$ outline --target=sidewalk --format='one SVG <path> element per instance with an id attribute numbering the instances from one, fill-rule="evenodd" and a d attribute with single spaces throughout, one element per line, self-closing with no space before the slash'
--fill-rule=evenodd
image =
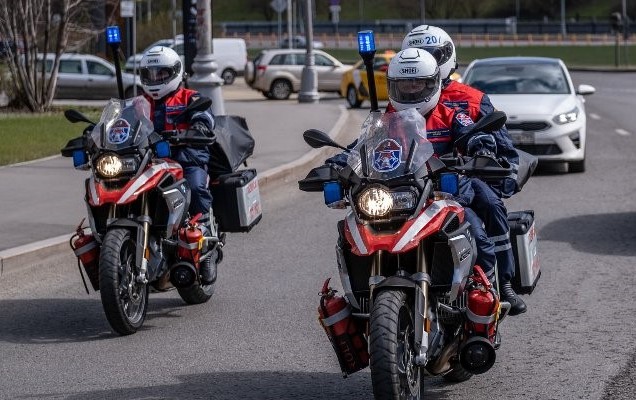
<path id="1" fill-rule="evenodd" d="M 1 213 L 0 222 L 0 274 L 8 272 L 8 268 L 16 268 L 23 264 L 34 261 L 68 248 L 68 240 L 85 214 L 83 183 L 89 172 L 74 170 L 71 159 L 57 156 L 0 168 L 0 184 L 4 189 L 0 194 Z M 262 193 L 275 183 L 290 180 L 306 173 L 310 163 L 323 158 L 329 149 L 312 150 L 302 139 L 302 133 L 309 128 L 320 129 L 335 137 L 352 128 L 355 133 L 360 127 L 357 120 L 348 129 L 344 129 L 350 114 L 344 106 L 344 100 L 327 94 L 317 104 L 300 104 L 295 96 L 286 101 L 267 100 L 259 94 L 239 85 L 224 90 L 225 110 L 228 115 L 239 115 L 245 117 L 256 142 L 253 156 L 248 159 L 248 167 L 257 169 Z M 70 128 L 82 131 L 78 126 L 69 124 Z"/>

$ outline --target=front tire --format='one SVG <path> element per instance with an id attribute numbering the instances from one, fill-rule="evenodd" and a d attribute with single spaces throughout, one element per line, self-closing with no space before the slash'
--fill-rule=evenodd
<path id="1" fill-rule="evenodd" d="M 289 98 L 292 92 L 292 86 L 290 82 L 284 79 L 276 79 L 271 85 L 269 92 L 273 99 L 278 100 L 285 100 Z"/>
<path id="2" fill-rule="evenodd" d="M 111 229 L 104 237 L 99 260 L 99 281 L 102 304 L 108 321 L 114 331 L 121 335 L 129 335 L 135 333 L 142 325 L 147 314 L 149 286 L 144 283 L 140 283 L 135 280 L 139 273 L 139 266 L 135 265 L 136 243 L 128 229 Z"/>
<path id="3" fill-rule="evenodd" d="M 222 72 L 221 77 L 226 85 L 232 85 L 237 75 L 236 71 L 230 68 L 228 68 L 223 71 Z"/>
<path id="4" fill-rule="evenodd" d="M 370 360 L 371 376 L 374 396 L 375 400 L 415 400 L 420 399 L 421 391 L 422 368 L 415 365 L 416 350 L 413 345 L 414 337 L 414 329 L 413 312 L 408 302 L 408 296 L 406 292 L 399 290 L 384 290 L 374 300 L 370 318 Z"/>

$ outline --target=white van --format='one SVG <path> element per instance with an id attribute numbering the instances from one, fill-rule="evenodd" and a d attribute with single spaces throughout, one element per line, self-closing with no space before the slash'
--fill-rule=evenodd
<path id="1" fill-rule="evenodd" d="M 229 85 L 232 84 L 237 76 L 242 76 L 247 62 L 247 52 L 245 40 L 238 38 L 213 38 L 212 49 L 217 68 L 216 73 L 223 79 L 225 84 Z M 183 61 L 184 54 L 183 35 L 177 35 L 176 39 L 166 39 L 160 40 L 150 45 L 141 53 L 129 57 L 124 68 L 128 72 L 133 72 L 134 68 L 138 66 L 141 59 L 144 53 L 151 48 L 157 45 L 166 46 L 172 48 L 181 56 Z"/>

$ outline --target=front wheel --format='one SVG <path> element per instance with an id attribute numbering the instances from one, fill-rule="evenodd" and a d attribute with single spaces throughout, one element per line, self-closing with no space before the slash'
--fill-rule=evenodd
<path id="1" fill-rule="evenodd" d="M 415 364 L 416 349 L 414 347 L 414 329 L 413 312 L 408 302 L 408 296 L 406 292 L 399 290 L 384 290 L 374 300 L 370 318 L 370 362 L 371 376 L 374 396 L 375 400 L 392 400 L 396 399 L 413 400 L 420 399 L 422 368 Z"/>
<path id="2" fill-rule="evenodd" d="M 221 77 L 224 81 L 224 84 L 228 85 L 232 85 L 237 75 L 237 74 L 233 69 L 229 68 L 228 68 L 223 71 L 222 72 Z"/>
<path id="3" fill-rule="evenodd" d="M 284 79 L 276 79 L 272 84 L 269 92 L 273 99 L 278 100 L 285 100 L 289 98 L 292 92 L 292 86 L 290 82 Z"/>
<path id="4" fill-rule="evenodd" d="M 143 324 L 147 312 L 149 287 L 144 283 L 137 282 L 136 278 L 139 273 L 139 268 L 136 264 L 135 257 L 136 243 L 128 229 L 111 229 L 104 237 L 99 260 L 99 281 L 102 304 L 108 321 L 114 331 L 121 335 L 127 335 L 135 333 Z"/>

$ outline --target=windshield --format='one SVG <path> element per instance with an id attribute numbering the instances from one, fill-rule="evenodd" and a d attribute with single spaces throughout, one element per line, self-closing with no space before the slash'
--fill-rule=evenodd
<path id="1" fill-rule="evenodd" d="M 568 82 L 565 74 L 560 65 L 553 63 L 529 63 L 520 64 L 503 64 L 499 65 L 481 64 L 476 64 L 464 78 L 464 83 L 474 87 L 488 94 L 566 94 L 570 93 Z"/>
<path id="2" fill-rule="evenodd" d="M 91 137 L 96 146 L 101 149 L 115 151 L 136 147 L 143 143 L 147 143 L 147 138 L 154 130 L 153 125 L 149 118 L 150 114 L 150 103 L 142 96 L 139 96 L 125 100 L 110 99 L 102 112 L 100 120 L 96 125 L 92 132 Z"/>
<path id="3" fill-rule="evenodd" d="M 433 146 L 426 136 L 426 120 L 414 107 L 403 111 L 386 113 L 372 112 L 363 124 L 360 138 L 348 158 L 348 164 L 358 176 L 379 180 L 387 180 L 413 173 L 425 164 L 434 154 Z"/>

